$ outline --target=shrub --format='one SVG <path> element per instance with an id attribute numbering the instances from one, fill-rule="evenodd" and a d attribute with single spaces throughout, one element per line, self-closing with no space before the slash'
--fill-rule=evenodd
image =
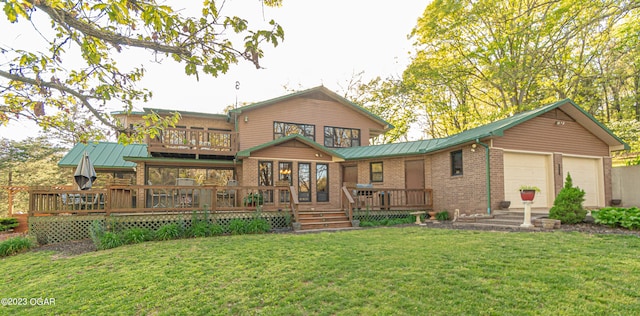
<path id="1" fill-rule="evenodd" d="M 132 228 L 122 232 L 122 240 L 124 244 L 133 244 L 148 241 L 153 239 L 153 233 L 150 229 L 144 228 Z"/>
<path id="2" fill-rule="evenodd" d="M 105 232 L 105 228 L 103 222 L 99 220 L 95 220 L 91 223 L 90 232 L 90 236 L 92 240 L 94 245 L 97 249 L 101 249 L 101 239 Z"/>
<path id="3" fill-rule="evenodd" d="M 449 220 L 449 213 L 446 211 L 441 211 L 436 214 L 436 220 L 441 221 L 445 221 Z"/>
<path id="4" fill-rule="evenodd" d="M 600 224 L 606 225 L 614 227 L 620 226 L 629 229 L 640 229 L 640 209 L 635 207 L 629 208 L 608 207 L 597 211 L 592 211 L 592 215 L 594 219 L 595 223 Z"/>
<path id="5" fill-rule="evenodd" d="M 218 224 L 214 224 L 210 226 L 210 231 L 212 236 L 217 236 L 221 235 L 225 233 L 225 229 L 222 225 Z"/>
<path id="6" fill-rule="evenodd" d="M 232 219 L 229 224 L 229 229 L 232 235 L 246 234 L 247 232 L 247 224 L 245 220 L 239 219 Z"/>
<path id="7" fill-rule="evenodd" d="M 181 231 L 178 224 L 174 223 L 172 224 L 168 224 L 164 225 L 158 229 L 155 233 L 155 238 L 158 240 L 167 240 L 176 239 L 180 237 L 181 233 Z"/>
<path id="8" fill-rule="evenodd" d="M 211 235 L 212 234 L 210 224 L 204 221 L 195 221 L 197 222 L 193 222 L 192 226 L 189 228 L 188 232 L 188 236 L 193 237 L 206 237 Z"/>
<path id="9" fill-rule="evenodd" d="M 252 234 L 257 234 L 269 232 L 271 229 L 271 227 L 267 220 L 260 218 L 254 218 L 254 219 L 250 221 L 247 225 L 246 230 L 247 233 Z"/>
<path id="10" fill-rule="evenodd" d="M 109 249 L 118 247 L 123 245 L 123 241 L 121 236 L 118 234 L 114 232 L 104 232 L 104 233 L 100 238 L 100 246 L 96 248 L 102 250 Z"/>
<path id="11" fill-rule="evenodd" d="M 15 227 L 19 226 L 18 220 L 19 219 L 10 217 L 8 218 L 0 218 L 0 231 L 4 231 L 15 228 Z"/>
<path id="12" fill-rule="evenodd" d="M 557 196 L 552 207 L 549 212 L 549 218 L 561 220 L 562 224 L 573 224 L 581 222 L 585 219 L 587 212 L 583 207 L 582 203 L 584 202 L 585 191 L 577 187 L 573 187 L 572 179 L 569 173 L 567 176 L 564 186 L 560 191 Z"/>
<path id="13" fill-rule="evenodd" d="M 3 257 L 19 253 L 20 252 L 32 248 L 35 244 L 33 240 L 27 237 L 22 237 L 18 237 L 10 238 L 4 241 L 0 242 L 0 257 Z"/>

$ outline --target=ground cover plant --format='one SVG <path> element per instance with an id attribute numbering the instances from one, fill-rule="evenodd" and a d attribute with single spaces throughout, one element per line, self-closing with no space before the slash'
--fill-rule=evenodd
<path id="1" fill-rule="evenodd" d="M 35 246 L 35 242 L 31 239 L 27 237 L 19 236 L 17 237 L 10 238 L 0 242 L 0 257 L 9 256 L 21 252 L 31 248 Z"/>
<path id="2" fill-rule="evenodd" d="M 592 211 L 592 216 L 597 224 L 607 225 L 613 227 L 623 227 L 629 229 L 637 230 L 640 229 L 640 209 L 636 207 L 627 208 L 617 207 L 609 207 L 596 211 Z"/>
<path id="3" fill-rule="evenodd" d="M 0 306 L 0 314 L 138 314 L 176 315 L 180 314 L 353 315 L 373 314 L 424 315 L 540 314 L 545 315 L 631 315 L 640 313 L 640 238 L 636 235 L 603 235 L 561 232 L 545 233 L 518 233 L 439 229 L 409 226 L 403 227 L 366 229 L 336 233 L 246 235 L 147 242 L 69 257 L 46 251 L 27 253 L 0 259 L 4 270 L 12 272 L 0 275 L 0 283 L 10 285 L 3 288 L 3 297 L 55 298 L 55 305 Z"/>

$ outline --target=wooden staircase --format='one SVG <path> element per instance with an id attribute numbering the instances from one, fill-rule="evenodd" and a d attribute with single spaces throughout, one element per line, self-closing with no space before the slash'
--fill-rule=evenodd
<path id="1" fill-rule="evenodd" d="M 328 229 L 351 228 L 352 225 L 344 211 L 338 210 L 316 210 L 312 211 L 299 211 L 298 213 L 301 230 L 323 230 Z"/>

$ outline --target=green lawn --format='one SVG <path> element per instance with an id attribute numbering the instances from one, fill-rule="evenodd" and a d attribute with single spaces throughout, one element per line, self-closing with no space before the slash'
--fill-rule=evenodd
<path id="1" fill-rule="evenodd" d="M 345 232 L 297 235 L 281 234 L 230 236 L 147 243 L 85 254 L 70 258 L 57 258 L 53 252 L 33 252 L 0 259 L 2 298 L 55 298 L 55 306 L 0 306 L 0 314 L 74 314 L 177 315 L 181 314 L 350 315 L 374 314 L 413 315 L 487 315 L 491 314 L 546 315 L 640 315 L 640 238 L 635 236 L 589 235 L 578 233 L 516 233 L 469 231 L 407 227 L 370 229 Z"/>

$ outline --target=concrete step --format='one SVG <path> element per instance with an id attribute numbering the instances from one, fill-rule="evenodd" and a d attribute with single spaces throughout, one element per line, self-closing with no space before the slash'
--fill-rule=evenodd
<path id="1" fill-rule="evenodd" d="M 514 224 L 502 224 L 487 222 L 455 222 L 454 221 L 453 226 L 465 226 L 469 227 L 470 226 L 477 227 L 501 229 L 515 229 L 513 228 L 521 229 L 536 230 L 540 230 L 540 228 L 536 227 L 526 228 L 520 227 L 520 223 L 516 225 Z"/>

